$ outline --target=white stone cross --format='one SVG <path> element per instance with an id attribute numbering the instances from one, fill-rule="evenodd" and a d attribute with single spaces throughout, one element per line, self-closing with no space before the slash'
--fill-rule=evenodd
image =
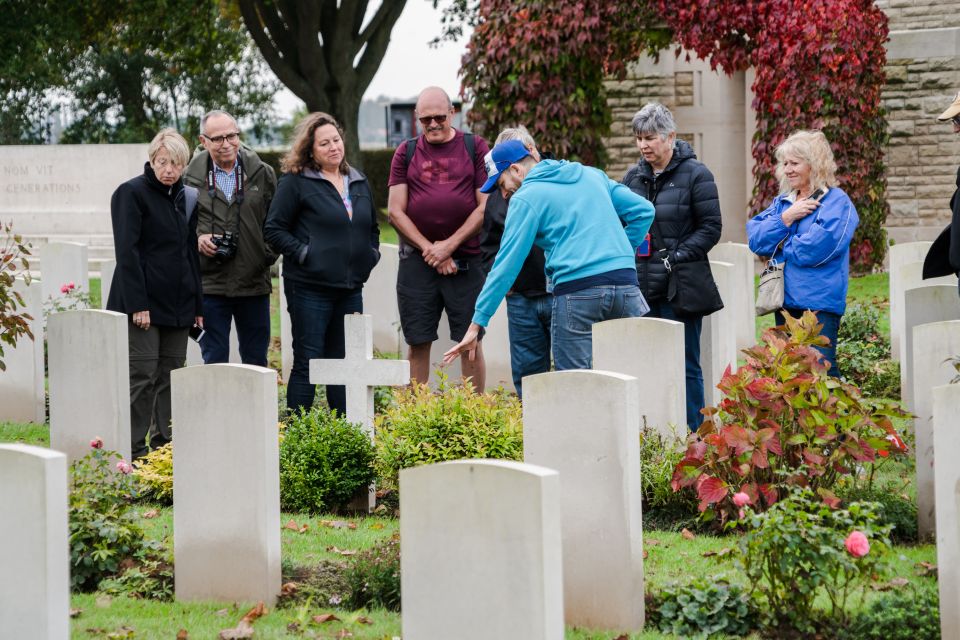
<path id="1" fill-rule="evenodd" d="M 346 385 L 346 418 L 349 422 L 360 424 L 363 430 L 373 439 L 374 389 L 376 385 L 400 386 L 410 382 L 410 368 L 408 360 L 373 359 L 373 322 L 371 314 L 352 314 L 344 317 L 345 343 L 345 359 L 312 359 L 309 364 L 309 380 L 311 384 Z"/>

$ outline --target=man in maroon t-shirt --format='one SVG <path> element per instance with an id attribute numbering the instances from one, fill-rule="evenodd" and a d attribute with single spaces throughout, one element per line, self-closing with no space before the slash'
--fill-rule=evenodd
<path id="1" fill-rule="evenodd" d="M 391 166 L 388 207 L 390 221 L 400 234 L 400 261 L 397 285 L 398 304 L 403 334 L 408 345 L 412 379 L 423 383 L 429 379 L 431 345 L 438 337 L 437 331 L 442 311 L 447 311 L 451 338 L 455 343 L 462 339 L 472 319 L 474 304 L 486 278 L 481 266 L 478 234 L 482 225 L 486 195 L 479 192 L 486 179 L 484 157 L 490 149 L 481 137 L 475 137 L 473 158 L 469 155 L 463 132 L 452 128 L 453 106 L 448 95 L 439 87 L 429 87 L 420 93 L 415 111 L 424 133 L 416 140 L 416 147 L 408 166 L 406 142 L 397 147 Z M 462 361 L 463 376 L 471 378 L 475 388 L 482 393 L 485 385 L 485 364 L 479 345 L 474 361 Z"/>

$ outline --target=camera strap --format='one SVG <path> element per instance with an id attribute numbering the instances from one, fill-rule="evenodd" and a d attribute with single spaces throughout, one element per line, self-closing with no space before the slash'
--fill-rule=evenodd
<path id="1" fill-rule="evenodd" d="M 210 205 L 211 213 L 211 234 L 216 235 L 215 226 L 216 219 L 214 213 L 216 190 L 215 169 L 211 154 L 208 151 L 206 185 L 207 191 L 211 201 Z M 238 205 L 243 203 L 244 199 L 245 175 L 242 158 L 238 151 L 236 170 L 236 186 L 234 194 L 234 198 Z M 238 230 L 239 226 L 239 212 L 238 212 L 236 224 L 235 234 Z M 228 222 L 225 219 L 225 228 Z M 229 206 L 227 210 L 229 214 Z"/>

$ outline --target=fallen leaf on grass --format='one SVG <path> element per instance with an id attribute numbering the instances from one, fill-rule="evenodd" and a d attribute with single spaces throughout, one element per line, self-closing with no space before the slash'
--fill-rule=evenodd
<path id="1" fill-rule="evenodd" d="M 731 554 L 734 551 L 730 548 L 726 548 L 726 547 L 719 550 L 713 550 L 702 553 L 702 557 L 710 557 L 715 556 L 721 558 Z"/>
<path id="2" fill-rule="evenodd" d="M 152 509 L 143 513 L 141 517 L 145 519 L 152 519 L 158 517 L 159 513 L 158 509 Z"/>
<path id="3" fill-rule="evenodd" d="M 369 528 L 372 529 L 377 530 L 381 530 L 385 528 L 385 524 L 377 522 L 379 523 L 375 523 L 371 524 Z"/>
<path id="4" fill-rule="evenodd" d="M 642 558 L 645 559 L 647 559 L 649 554 L 647 550 L 643 550 L 642 554 Z"/>
<path id="5" fill-rule="evenodd" d="M 688 540 L 692 540 L 696 538 L 696 535 L 686 528 L 682 528 L 681 535 L 684 539 Z"/>
<path id="6" fill-rule="evenodd" d="M 374 623 L 373 622 L 369 617 L 360 615 L 355 621 L 359 624 L 371 625 Z"/>
<path id="7" fill-rule="evenodd" d="M 280 595 L 283 596 L 290 596 L 296 593 L 299 589 L 298 583 L 294 582 L 287 582 L 282 585 Z"/>
<path id="8" fill-rule="evenodd" d="M 932 577 L 936 577 L 938 572 L 937 566 L 928 562 L 922 561 L 915 564 L 917 576 L 924 577 L 930 576 Z"/>
<path id="9" fill-rule="evenodd" d="M 346 528 L 353 530 L 357 529 L 356 523 L 346 521 L 336 520 L 322 520 L 320 523 L 321 525 L 329 528 L 340 529 Z"/>
<path id="10" fill-rule="evenodd" d="M 124 625 L 117 630 L 106 635 L 107 640 L 123 640 L 136 637 L 134 628 Z"/>
<path id="11" fill-rule="evenodd" d="M 101 635 L 106 634 L 107 630 L 103 628 L 88 628 L 84 631 L 91 635 Z"/>
<path id="12" fill-rule="evenodd" d="M 898 577 L 892 579 L 885 583 L 877 585 L 873 585 L 872 588 L 877 591 L 887 591 L 901 588 L 909 584 L 908 578 Z"/>
<path id="13" fill-rule="evenodd" d="M 651 546 L 655 546 L 660 544 L 660 541 L 657 539 L 649 538 L 645 538 L 643 543 L 647 544 Z"/>
<path id="14" fill-rule="evenodd" d="M 614 640 L 629 640 L 629 636 L 626 634 L 622 634 L 613 639 Z"/>
<path id="15" fill-rule="evenodd" d="M 294 621 L 287 624 L 286 630 L 290 633 L 297 634 L 301 634 L 301 628 L 299 622 Z"/>
<path id="16" fill-rule="evenodd" d="M 222 617 L 228 615 L 230 610 L 226 609 L 221 609 L 217 611 L 216 610 L 215 614 Z"/>
<path id="17" fill-rule="evenodd" d="M 341 621 L 335 614 L 327 613 L 313 616 L 312 620 L 314 623 L 321 624 L 333 621 Z"/>
<path id="18" fill-rule="evenodd" d="M 329 546 L 325 548 L 329 552 L 343 556 L 352 556 L 357 554 L 359 552 L 356 550 L 344 550 L 340 549 L 335 546 Z"/>
<path id="19" fill-rule="evenodd" d="M 80 616 L 83 612 L 83 609 L 77 608 L 73 608 L 69 610 L 69 617 L 72 618 L 76 618 Z"/>
<path id="20" fill-rule="evenodd" d="M 177 640 L 189 640 L 188 630 L 184 629 L 180 629 L 177 634 L 176 639 Z"/>
<path id="21" fill-rule="evenodd" d="M 219 640 L 247 640 L 254 636 L 253 622 L 267 613 L 264 603 L 261 601 L 247 612 L 241 619 L 235 628 L 221 630 L 219 634 Z"/>
<path id="22" fill-rule="evenodd" d="M 334 637 L 337 638 L 350 638 L 354 637 L 353 634 L 345 629 L 340 629 L 336 634 Z"/>
<path id="23" fill-rule="evenodd" d="M 309 528 L 309 526 L 305 524 L 303 525 L 299 525 L 292 519 L 290 519 L 283 528 L 289 530 L 293 531 L 297 533 L 305 533 Z"/>

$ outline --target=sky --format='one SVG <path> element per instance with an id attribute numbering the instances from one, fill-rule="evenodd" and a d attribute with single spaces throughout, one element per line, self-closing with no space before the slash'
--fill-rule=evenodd
<path id="1" fill-rule="evenodd" d="M 391 41 L 379 70 L 373 79 L 364 97 L 370 99 L 383 95 L 396 98 L 412 98 L 425 86 L 437 85 L 445 89 L 454 100 L 458 97 L 460 83 L 457 76 L 462 56 L 469 38 L 469 30 L 456 43 L 445 43 L 435 50 L 426 44 L 441 33 L 442 8 L 433 9 L 431 0 L 407 0 L 407 4 L 392 32 Z M 285 116 L 293 112 L 302 102 L 284 87 L 276 99 L 278 111 Z M 371 3 L 373 12 L 380 3 Z"/>

